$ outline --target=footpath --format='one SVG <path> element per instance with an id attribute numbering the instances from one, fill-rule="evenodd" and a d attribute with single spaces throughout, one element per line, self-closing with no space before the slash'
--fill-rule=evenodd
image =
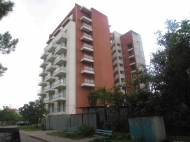
<path id="1" fill-rule="evenodd" d="M 78 140 L 74 140 L 66 138 L 64 138 L 53 136 L 47 135 L 47 133 L 53 132 L 57 130 L 53 130 L 39 131 L 26 131 L 20 130 L 21 135 L 22 134 L 27 135 L 34 138 L 47 142 L 88 142 L 94 139 L 95 138 L 89 138 Z"/>

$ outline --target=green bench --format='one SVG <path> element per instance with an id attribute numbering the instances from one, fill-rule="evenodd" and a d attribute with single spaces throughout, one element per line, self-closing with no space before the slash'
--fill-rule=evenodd
<path id="1" fill-rule="evenodd" d="M 102 138 L 106 139 L 112 137 L 112 131 L 108 130 L 98 129 L 96 129 L 96 135 L 93 136 L 98 139 L 98 138 Z"/>
<path id="2" fill-rule="evenodd" d="M 71 135 L 78 130 L 77 129 L 76 127 L 71 127 L 69 128 L 68 128 L 66 133 L 71 134 Z"/>

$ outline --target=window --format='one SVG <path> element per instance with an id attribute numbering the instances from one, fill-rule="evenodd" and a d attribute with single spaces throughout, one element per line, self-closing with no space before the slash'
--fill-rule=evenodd
<path id="1" fill-rule="evenodd" d="M 126 56 L 126 53 L 122 54 L 125 56 Z"/>
<path id="2" fill-rule="evenodd" d="M 118 72 L 117 70 L 114 74 L 115 77 L 118 73 Z"/>
<path id="3" fill-rule="evenodd" d="M 125 70 L 128 70 L 128 67 L 125 67 Z"/>
<path id="4" fill-rule="evenodd" d="M 127 78 L 130 76 L 127 74 L 126 77 Z"/>
<path id="5" fill-rule="evenodd" d="M 115 42 L 112 46 L 112 49 L 115 45 Z"/>
<path id="6" fill-rule="evenodd" d="M 127 45 L 128 47 L 128 49 L 134 48 L 133 47 L 132 43 L 131 43 Z"/>
<path id="7" fill-rule="evenodd" d="M 117 42 L 117 46 L 120 46 L 119 42 L 118 44 Z"/>
<path id="8" fill-rule="evenodd" d="M 127 60 L 124 60 L 124 63 L 127 63 Z"/>
<path id="9" fill-rule="evenodd" d="M 125 72 L 121 71 L 120 70 L 120 74 L 123 74 Z"/>

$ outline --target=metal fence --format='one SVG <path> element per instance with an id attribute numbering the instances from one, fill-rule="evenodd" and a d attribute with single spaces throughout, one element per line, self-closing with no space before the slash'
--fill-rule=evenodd
<path id="1" fill-rule="evenodd" d="M 96 113 L 87 113 L 85 114 L 77 114 L 65 115 L 67 114 L 52 116 L 48 116 L 42 119 L 42 123 L 45 124 L 45 128 L 48 129 L 65 130 L 70 127 L 77 127 L 77 129 L 83 124 L 87 124 L 85 125 L 90 126 L 94 128 L 95 130 L 97 125 L 96 122 Z"/>
<path id="2" fill-rule="evenodd" d="M 106 121 L 106 117 L 108 121 L 112 121 L 118 118 L 119 117 L 127 117 L 126 108 L 120 108 L 118 112 L 111 110 L 107 110 L 106 113 L 102 110 L 101 110 L 98 112 L 92 112 L 80 114 L 76 114 L 66 115 L 67 114 L 52 116 L 48 116 L 42 119 L 42 123 L 45 124 L 45 128 L 48 129 L 65 130 L 70 127 L 75 127 L 78 129 L 81 125 L 85 124 L 85 125 L 93 127 L 94 129 L 98 128 L 102 128 L 105 121 Z M 105 116 L 106 114 L 107 116 Z"/>

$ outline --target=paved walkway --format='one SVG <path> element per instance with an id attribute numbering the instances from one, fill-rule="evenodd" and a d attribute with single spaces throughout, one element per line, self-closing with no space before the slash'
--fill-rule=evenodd
<path id="1" fill-rule="evenodd" d="M 39 131 L 26 131 L 20 130 L 20 133 L 23 134 L 30 136 L 37 139 L 42 140 L 46 142 L 90 142 L 88 141 L 93 140 L 93 138 L 89 138 L 78 140 L 72 140 L 67 138 L 63 138 L 54 136 L 47 135 L 47 133 L 51 132 L 55 132 L 57 130 L 53 130 Z"/>

